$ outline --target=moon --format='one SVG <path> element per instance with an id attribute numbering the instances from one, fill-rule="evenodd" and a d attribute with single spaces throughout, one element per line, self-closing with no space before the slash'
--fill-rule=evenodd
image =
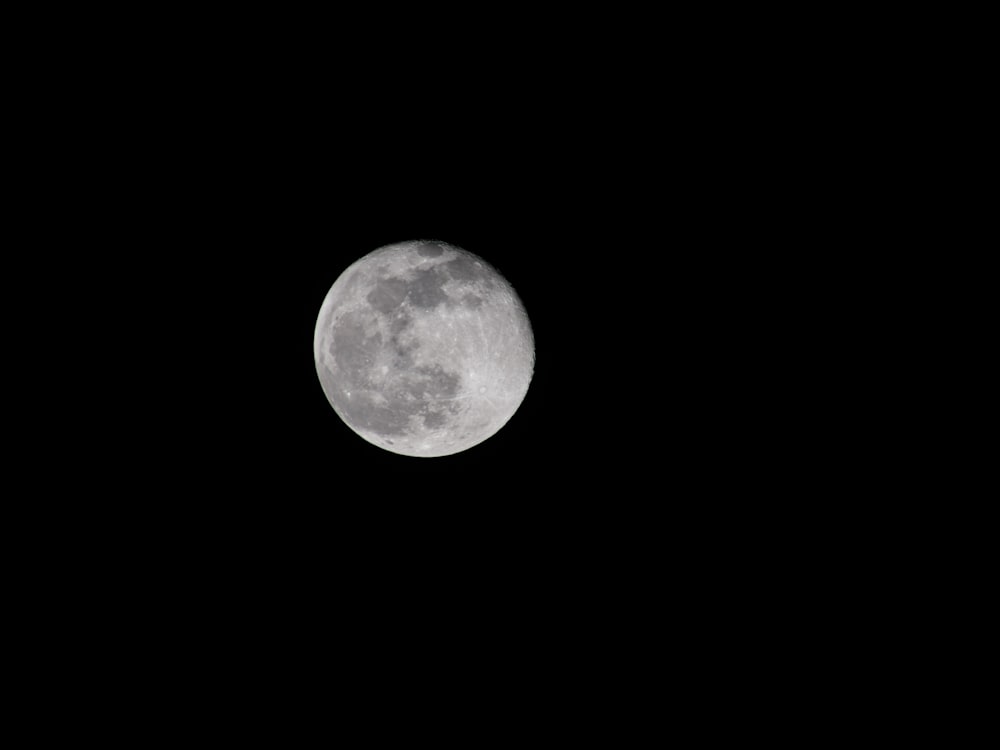
<path id="1" fill-rule="evenodd" d="M 418 240 L 381 247 L 350 265 L 333 284 L 320 307 L 314 335 L 314 357 L 320 384 L 331 406 L 348 427 L 369 443 L 396 454 L 419 457 L 446 456 L 464 451 L 492 437 L 508 422 L 523 401 L 531 381 L 535 358 L 533 334 L 525 307 L 509 283 L 483 259 L 452 244 L 433 240 Z"/>

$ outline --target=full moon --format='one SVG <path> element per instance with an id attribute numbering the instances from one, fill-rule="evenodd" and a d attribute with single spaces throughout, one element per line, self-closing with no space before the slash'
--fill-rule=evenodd
<path id="1" fill-rule="evenodd" d="M 421 240 L 394 244 L 375 250 L 349 266 L 332 285 L 320 308 L 314 335 L 314 358 L 321 386 L 333 409 L 354 432 L 372 444 L 397 454 L 421 457 L 445 456 L 467 450 L 496 434 L 515 413 L 528 391 L 534 364 L 534 342 L 530 323 L 522 302 L 508 282 L 482 258 L 446 242 Z"/>

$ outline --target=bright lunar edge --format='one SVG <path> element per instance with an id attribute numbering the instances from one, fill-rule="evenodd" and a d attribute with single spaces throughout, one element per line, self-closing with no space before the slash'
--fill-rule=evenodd
<path id="1" fill-rule="evenodd" d="M 320 383 L 333 409 L 354 432 L 378 447 L 404 456 L 433 457 L 455 454 L 483 442 L 502 428 L 517 410 L 528 390 L 534 363 L 533 334 L 525 308 L 510 284 L 482 258 L 445 242 L 420 240 L 389 245 L 366 255 L 344 271 L 327 294 L 319 312 L 314 337 L 314 356 Z"/>

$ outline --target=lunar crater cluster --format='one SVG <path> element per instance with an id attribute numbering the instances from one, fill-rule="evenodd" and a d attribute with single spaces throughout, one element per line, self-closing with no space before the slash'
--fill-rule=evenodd
<path id="1" fill-rule="evenodd" d="M 333 409 L 352 430 L 368 441 L 392 452 L 415 456 L 443 456 L 466 450 L 495 434 L 514 414 L 527 392 L 534 366 L 534 343 L 528 316 L 512 287 L 484 259 L 445 242 L 422 240 L 386 246 L 365 256 L 346 269 L 332 286 L 320 309 L 314 339 L 314 355 L 320 383 Z"/>

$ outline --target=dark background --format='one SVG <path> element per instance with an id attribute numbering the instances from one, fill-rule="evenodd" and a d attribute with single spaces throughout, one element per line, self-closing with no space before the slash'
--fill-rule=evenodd
<path id="1" fill-rule="evenodd" d="M 837 211 L 866 210 L 831 177 L 850 168 L 849 132 L 832 137 L 823 59 L 801 66 L 809 32 L 776 49 L 743 33 L 739 21 L 606 28 L 596 17 L 579 28 L 532 18 L 513 36 L 467 33 L 430 45 L 403 34 L 352 47 L 355 25 L 260 18 L 246 28 L 231 17 L 186 23 L 178 34 L 160 20 L 103 44 L 82 40 L 81 64 L 58 64 L 40 97 L 58 104 L 37 126 L 48 147 L 39 180 L 69 205 L 50 222 L 73 239 L 68 256 L 104 283 L 77 308 L 92 311 L 78 361 L 92 379 L 83 418 L 64 416 L 76 495 L 45 507 L 77 565 L 58 569 L 59 585 L 105 628 L 107 611 L 123 611 L 111 639 L 156 641 L 160 659 L 254 680 L 273 673 L 311 687 L 338 668 L 362 691 L 378 686 L 381 669 L 410 674 L 410 690 L 444 663 L 457 685 L 484 673 L 593 685 L 648 660 L 669 657 L 709 684 L 708 661 L 760 669 L 760 639 L 794 640 L 823 607 L 808 594 L 821 588 L 837 560 L 816 555 L 845 511 L 827 500 L 844 487 L 840 462 L 873 459 L 818 431 L 838 406 L 839 390 L 815 385 L 817 374 L 861 377 L 828 351 L 827 312 L 813 306 L 845 257 Z M 311 345 L 316 316 L 327 290 L 348 265 L 379 246 L 417 238 L 444 240 L 479 254 L 504 274 L 525 303 L 535 334 L 536 368 L 526 399 L 509 423 L 490 440 L 456 456 L 419 460 L 384 452 L 357 437 L 330 408 L 315 373 Z"/>
<path id="2" fill-rule="evenodd" d="M 809 36 L 773 48 L 742 31 L 734 17 L 698 23 L 678 18 L 662 33 L 618 26 L 596 34 L 596 17 L 567 28 L 541 18 L 518 27 L 515 45 L 482 30 L 432 46 L 386 32 L 367 48 L 349 44 L 351 23 L 309 24 L 247 17 L 199 17 L 198 23 L 141 25 L 107 45 L 81 38 L 80 63 L 54 70 L 58 113 L 39 122 L 61 176 L 54 183 L 75 209 L 59 221 L 93 251 L 78 254 L 88 271 L 98 266 L 115 293 L 97 297 L 126 368 L 114 369 L 109 390 L 136 395 L 126 416 L 138 436 L 139 466 L 157 465 L 160 482 L 198 481 L 225 495 L 275 493 L 317 502 L 332 486 L 372 491 L 394 504 L 413 494 L 461 505 L 463 490 L 489 485 L 501 497 L 572 496 L 578 504 L 598 493 L 623 494 L 648 508 L 660 491 L 738 485 L 756 471 L 787 482 L 788 474 L 767 469 L 788 446 L 765 452 L 775 430 L 774 393 L 786 402 L 810 372 L 830 365 L 800 351 L 816 339 L 802 314 L 844 257 L 823 261 L 841 231 L 829 201 L 831 162 L 850 158 L 843 141 L 826 130 L 839 114 L 826 104 L 824 62 L 796 67 Z M 439 461 L 417 461 L 386 454 L 354 436 L 326 404 L 311 364 L 312 326 L 326 290 L 351 262 L 381 245 L 415 238 L 442 238 L 482 255 L 507 276 L 526 304 L 536 335 L 537 369 L 528 398 L 505 430 L 475 450 Z M 784 411 L 781 443 L 794 442 L 797 415 Z M 149 439 L 163 440 L 171 451 L 140 449 Z M 344 512 L 363 513 L 364 503 L 350 503 Z M 556 505 L 535 508 L 561 517 Z"/>
<path id="3" fill-rule="evenodd" d="M 775 88 L 765 54 L 753 74 L 738 65 L 739 48 L 732 46 L 728 63 L 698 44 L 618 43 L 604 55 L 571 34 L 555 47 L 544 34 L 520 47 L 479 50 L 470 36 L 432 51 L 406 40 L 382 40 L 378 54 L 358 55 L 315 33 L 290 37 L 209 26 L 214 32 L 122 38 L 120 45 L 89 50 L 91 65 L 62 71 L 73 138 L 65 148 L 66 189 L 84 196 L 75 231 L 93 237 L 117 290 L 108 317 L 128 366 L 111 377 L 129 401 L 122 480 L 184 510 L 165 529 L 207 529 L 207 537 L 253 548 L 264 541 L 286 555 L 362 555 L 402 569 L 446 549 L 454 575 L 474 575 L 465 555 L 528 573 L 549 555 L 597 566 L 595 548 L 623 558 L 662 551 L 664 535 L 690 540 L 746 525 L 745 492 L 769 492 L 753 482 L 795 483 L 784 453 L 794 441 L 795 418 L 777 429 L 770 393 L 795 390 L 805 359 L 788 359 L 790 342 L 802 341 L 791 310 L 816 289 L 817 276 L 796 244 L 817 200 L 799 178 L 806 159 L 797 149 L 809 129 L 788 124 L 811 117 L 805 83 L 790 74 Z M 356 437 L 329 408 L 313 368 L 311 345 L 316 314 L 327 290 L 351 262 L 385 244 L 417 238 L 440 238 L 483 256 L 506 276 L 526 304 L 536 337 L 536 374 L 523 405 L 504 430 L 479 447 L 452 457 L 421 461 L 384 452 Z M 824 225 L 812 225 L 814 246 L 831 241 Z"/>

